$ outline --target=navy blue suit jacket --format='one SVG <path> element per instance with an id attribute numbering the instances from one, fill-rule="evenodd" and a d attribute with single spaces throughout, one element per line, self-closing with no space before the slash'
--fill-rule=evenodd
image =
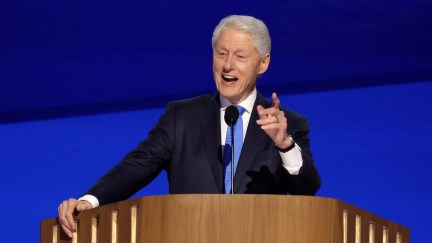
<path id="1" fill-rule="evenodd" d="M 189 99 L 171 102 L 166 106 L 166 110 L 148 136 L 138 147 L 127 155 L 123 160 L 104 176 L 86 193 L 97 197 L 101 205 L 126 199 L 149 183 L 165 168 L 169 182 L 169 192 L 173 194 L 206 193 L 224 193 L 224 183 L 222 166 L 219 92 L 214 93 Z M 290 175 L 282 165 L 281 157 L 273 142 L 256 123 L 258 116 L 256 108 L 259 103 L 266 108 L 272 105 L 259 92 L 251 116 L 234 180 L 234 193 L 275 194 L 294 194 L 311 195 L 315 194 L 321 184 L 319 175 L 315 167 L 309 147 L 309 127 L 306 118 L 290 110 L 283 109 L 288 121 L 288 133 L 292 135 L 296 143 L 302 148 L 303 165 L 298 175 Z"/>

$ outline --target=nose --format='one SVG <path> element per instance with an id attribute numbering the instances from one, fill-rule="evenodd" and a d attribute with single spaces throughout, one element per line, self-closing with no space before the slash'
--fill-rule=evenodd
<path id="1" fill-rule="evenodd" d="M 234 65 L 234 59 L 232 55 L 227 55 L 226 59 L 225 60 L 223 68 L 224 68 L 224 71 L 229 71 L 233 69 Z"/>

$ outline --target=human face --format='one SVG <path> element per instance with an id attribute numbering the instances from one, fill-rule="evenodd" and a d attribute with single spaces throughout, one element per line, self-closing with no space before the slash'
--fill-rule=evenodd
<path id="1" fill-rule="evenodd" d="M 213 72 L 216 85 L 220 94 L 234 104 L 238 104 L 247 98 L 254 89 L 256 85 L 256 81 L 259 75 L 266 71 L 270 60 L 270 54 L 266 53 L 262 59 L 256 50 L 252 36 L 248 33 L 230 28 L 227 28 L 221 32 L 219 37 L 215 44 L 213 56 Z"/>

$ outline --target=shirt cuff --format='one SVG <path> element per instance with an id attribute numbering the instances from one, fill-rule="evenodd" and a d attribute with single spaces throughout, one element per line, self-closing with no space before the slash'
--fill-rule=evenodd
<path id="1" fill-rule="evenodd" d="M 292 175 L 298 175 L 303 164 L 303 161 L 301 151 L 301 149 L 296 143 L 294 148 L 284 153 L 285 152 L 279 152 L 282 159 L 283 165 L 283 167 Z"/>
<path id="2" fill-rule="evenodd" d="M 95 208 L 99 206 L 99 202 L 98 200 L 95 196 L 91 195 L 87 195 L 89 194 L 85 195 L 79 198 L 78 200 L 83 200 L 87 201 L 91 204 L 93 208 Z"/>

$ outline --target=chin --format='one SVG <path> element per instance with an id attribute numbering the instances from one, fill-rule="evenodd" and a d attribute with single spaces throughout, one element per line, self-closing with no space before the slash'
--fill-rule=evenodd
<path id="1" fill-rule="evenodd" d="M 219 91 L 221 95 L 225 97 L 225 98 L 232 99 L 236 97 L 236 94 L 233 94 L 233 92 L 229 92 L 221 90 Z"/>

